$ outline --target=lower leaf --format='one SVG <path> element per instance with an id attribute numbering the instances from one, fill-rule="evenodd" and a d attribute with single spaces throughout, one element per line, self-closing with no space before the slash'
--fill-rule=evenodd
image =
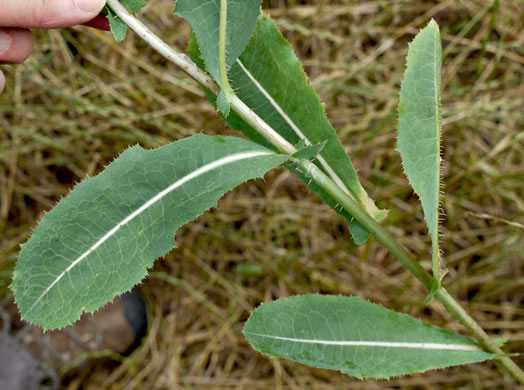
<path id="1" fill-rule="evenodd" d="M 256 350 L 271 357 L 281 357 L 315 367 L 335 370 L 359 378 L 371 378 L 382 379 L 456 365 L 478 362 L 494 358 L 498 356 L 484 352 L 474 340 L 446 330 L 426 324 L 407 315 L 398 313 L 356 297 L 306 295 L 280 299 L 268 304 L 263 304 L 252 313 L 245 326 L 243 333 Z"/>
<path id="2" fill-rule="evenodd" d="M 143 279 L 157 257 L 164 255 L 174 247 L 174 234 L 178 227 L 194 219 L 206 210 L 215 206 L 224 193 L 247 180 L 258 177 L 287 160 L 290 156 L 278 154 L 250 141 L 233 137 L 196 135 L 153 150 L 145 150 L 137 146 L 127 150 L 100 174 L 81 183 L 49 213 L 43 219 L 29 241 L 23 245 L 15 271 L 12 288 L 23 319 L 49 329 L 64 327 L 77 320 L 83 312 L 92 312 L 109 302 L 117 295 L 129 290 Z"/>

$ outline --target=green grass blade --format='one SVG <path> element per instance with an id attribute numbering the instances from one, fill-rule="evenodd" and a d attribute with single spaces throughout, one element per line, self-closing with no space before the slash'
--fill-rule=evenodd
<path id="1" fill-rule="evenodd" d="M 405 375 L 427 370 L 483 361 L 498 356 L 481 350 L 476 342 L 469 338 L 440 328 L 428 325 L 407 315 L 394 312 L 376 304 L 371 303 L 356 297 L 306 295 L 280 299 L 268 304 L 263 304 L 252 313 L 244 328 L 244 335 L 256 350 L 271 357 L 280 357 L 296 361 L 310 366 L 335 370 L 359 378 L 387 379 L 393 376 Z"/>
<path id="2" fill-rule="evenodd" d="M 398 126 L 398 149 L 401 155 L 404 169 L 410 183 L 421 200 L 425 218 L 432 241 L 432 260 L 434 277 L 440 283 L 440 264 L 438 228 L 439 218 L 440 166 L 440 141 L 442 125 L 441 98 L 441 74 L 442 52 L 438 25 L 432 20 L 425 28 L 421 30 L 410 45 L 407 58 L 407 66 L 401 88 L 398 110 L 399 115 Z"/>
<path id="3" fill-rule="evenodd" d="M 174 247 L 174 235 L 178 227 L 194 219 L 209 208 L 214 207 L 221 196 L 244 181 L 261 176 L 269 170 L 285 162 L 289 156 L 275 153 L 253 142 L 233 137 L 214 137 L 197 135 L 153 150 L 145 150 L 138 146 L 128 149 L 99 175 L 81 183 L 50 212 L 45 216 L 29 241 L 23 245 L 16 268 L 12 287 L 23 319 L 47 329 L 61 328 L 77 320 L 83 311 L 92 312 L 109 302 L 117 295 L 129 290 L 143 279 L 157 257 L 164 255 Z"/>

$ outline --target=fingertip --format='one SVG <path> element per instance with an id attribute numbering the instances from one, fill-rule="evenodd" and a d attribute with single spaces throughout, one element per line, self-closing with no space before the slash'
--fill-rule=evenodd
<path id="1" fill-rule="evenodd" d="M 78 18 L 75 23 L 71 23 L 71 25 L 78 24 L 85 24 L 97 28 L 103 29 L 103 23 L 97 20 L 101 15 L 100 14 L 107 0 L 73 0 L 73 3 L 76 9 L 76 13 Z"/>
<path id="2" fill-rule="evenodd" d="M 102 11 L 106 0 L 42 0 L 6 1 L 0 0 L 0 4 L 2 8 L 0 12 L 3 27 L 47 28 L 59 28 L 68 27 L 84 23 L 92 19 Z"/>
<path id="3" fill-rule="evenodd" d="M 34 39 L 30 30 L 17 28 L 5 28 L 0 30 L 0 32 L 11 38 L 9 44 L 0 54 L 0 62 L 5 63 L 11 63 L 11 64 L 24 62 L 31 54 L 34 44 Z"/>
<path id="4" fill-rule="evenodd" d="M 19 58 L 15 58 L 15 62 L 20 63 L 24 62 L 31 54 L 34 47 L 34 37 L 31 31 L 27 29 L 20 29 L 14 31 L 15 39 L 15 49 L 18 53 Z"/>
<path id="5" fill-rule="evenodd" d="M 106 0 L 74 0 L 74 3 L 77 8 L 83 12 L 89 13 L 92 14 L 97 14 L 101 11 L 104 6 L 106 2 Z"/>

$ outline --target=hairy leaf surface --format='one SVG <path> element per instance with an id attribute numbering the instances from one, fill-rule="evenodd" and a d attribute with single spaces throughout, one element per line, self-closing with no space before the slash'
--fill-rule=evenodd
<path id="1" fill-rule="evenodd" d="M 209 208 L 214 207 L 221 196 L 244 181 L 261 176 L 270 169 L 286 161 L 289 156 L 277 154 L 253 142 L 233 137 L 214 137 L 196 135 L 153 150 L 145 150 L 137 146 L 126 151 L 100 174 L 81 183 L 50 212 L 45 216 L 29 241 L 23 245 L 16 269 L 12 286 L 23 319 L 49 329 L 66 326 L 78 319 L 83 311 L 93 312 L 142 280 L 156 258 L 164 255 L 174 247 L 174 234 L 178 227 L 192 220 Z"/>
<path id="2" fill-rule="evenodd" d="M 310 85 L 299 61 L 289 44 L 269 18 L 259 17 L 257 25 L 249 43 L 245 50 L 230 70 L 229 79 L 237 95 L 254 111 L 287 140 L 294 145 L 301 141 L 308 145 L 326 143 L 315 163 L 319 167 L 366 208 L 369 214 L 382 221 L 387 212 L 378 209 L 360 184 L 357 173 L 326 116 L 324 107 L 315 91 Z M 368 232 L 344 210 L 326 194 L 312 183 L 306 172 L 299 172 L 294 166 L 289 167 L 314 191 L 320 194 L 324 201 L 347 218 L 357 243 L 365 242 L 369 236 Z M 267 146 L 272 147 L 233 111 L 225 120 L 233 128 L 241 131 L 255 141 Z M 190 56 L 202 67 L 198 45 L 193 38 L 190 43 Z M 208 94 L 209 99 L 215 104 L 215 96 Z"/>
<path id="3" fill-rule="evenodd" d="M 407 66 L 402 84 L 400 93 L 398 129 L 398 149 L 401 155 L 405 172 L 411 184 L 421 200 L 425 217 L 432 240 L 432 253 L 433 273 L 437 281 L 440 281 L 440 267 L 438 233 L 440 174 L 440 141 L 442 125 L 441 100 L 441 72 L 442 52 L 438 25 L 432 20 L 427 26 L 419 32 L 409 47 L 407 59 Z"/>
<path id="4" fill-rule="evenodd" d="M 220 0 L 177 0 L 175 13 L 187 20 L 193 29 L 201 49 L 202 56 L 209 74 L 220 84 L 219 60 Z M 251 0 L 235 1 L 229 0 L 227 4 L 226 52 L 226 64 L 228 69 L 232 66 L 244 50 L 255 27 L 260 10 L 261 0 Z"/>
<path id="5" fill-rule="evenodd" d="M 310 366 L 336 370 L 358 378 L 374 378 L 381 379 L 455 365 L 484 361 L 497 356 L 481 350 L 476 342 L 469 338 L 440 328 L 428 325 L 407 315 L 398 313 L 356 297 L 307 295 L 281 299 L 267 304 L 263 304 L 252 313 L 245 326 L 243 333 L 256 350 L 271 357 L 281 357 L 297 361 Z"/>

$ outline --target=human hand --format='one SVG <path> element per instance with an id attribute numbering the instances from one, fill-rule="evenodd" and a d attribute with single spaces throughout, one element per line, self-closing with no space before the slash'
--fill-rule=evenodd
<path id="1" fill-rule="evenodd" d="M 107 24 L 101 15 L 97 17 L 107 0 L 0 0 L 0 63 L 9 64 L 21 63 L 27 59 L 31 53 L 34 44 L 34 40 L 29 28 L 58 28 L 67 27 L 79 24 L 86 24 L 98 28 L 107 29 Z M 0 71 L 0 92 L 5 88 L 5 75 Z"/>

